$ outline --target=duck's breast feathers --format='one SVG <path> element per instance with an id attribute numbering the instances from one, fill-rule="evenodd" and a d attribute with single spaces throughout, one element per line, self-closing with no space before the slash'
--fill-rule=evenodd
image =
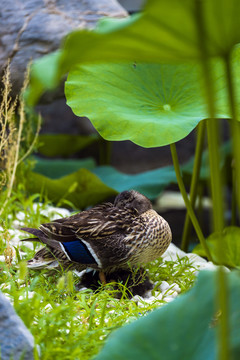
<path id="1" fill-rule="evenodd" d="M 154 243 L 157 242 L 161 247 L 163 243 L 165 243 L 169 245 L 172 239 L 172 233 L 169 225 L 167 221 L 155 211 L 154 210 L 150 210 L 141 215 L 142 220 L 145 225 L 146 232 L 145 233 L 147 239 L 148 239 L 150 246 L 152 241 Z"/>

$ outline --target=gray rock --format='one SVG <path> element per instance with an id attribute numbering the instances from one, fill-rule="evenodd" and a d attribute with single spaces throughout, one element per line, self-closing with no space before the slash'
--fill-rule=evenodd
<path id="1" fill-rule="evenodd" d="M 15 360 L 19 359 L 24 360 L 29 360 L 34 359 L 33 355 L 34 341 L 33 337 L 17 314 L 15 312 L 9 300 L 0 292 L 0 360 Z"/>
<path id="2" fill-rule="evenodd" d="M 0 72 L 6 64 L 8 59 L 11 59 L 11 68 L 14 92 L 18 92 L 22 84 L 24 74 L 28 62 L 44 55 L 58 49 L 63 37 L 72 30 L 78 28 L 93 28 L 98 20 L 103 17 L 109 16 L 114 17 L 125 17 L 127 13 L 116 0 L 26 0 L 22 1 L 16 0 L 1 0 L 0 15 Z"/>

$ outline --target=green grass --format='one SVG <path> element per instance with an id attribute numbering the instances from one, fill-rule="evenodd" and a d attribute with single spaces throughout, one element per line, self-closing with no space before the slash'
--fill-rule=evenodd
<path id="1" fill-rule="evenodd" d="M 111 283 L 101 287 L 98 291 L 87 290 L 76 291 L 74 286 L 80 279 L 72 272 L 65 273 L 60 270 L 52 272 L 27 270 L 26 260 L 33 256 L 35 249 L 31 249 L 19 241 L 14 249 L 16 254 L 11 262 L 0 261 L 0 290 L 11 299 L 15 309 L 33 335 L 36 343 L 40 349 L 40 358 L 44 360 L 51 359 L 77 359 L 86 360 L 91 358 L 99 352 L 109 334 L 114 330 L 147 314 L 155 308 L 164 304 L 165 300 L 158 300 L 151 303 L 145 302 L 139 303 L 128 298 L 128 290 L 124 284 L 118 284 L 118 290 Z M 42 222 L 51 220 L 42 214 L 46 208 L 47 203 L 34 205 L 35 196 L 27 199 L 19 193 L 14 194 L 7 210 L 5 210 L 3 220 L 1 224 L 3 230 L 0 234 L 0 254 L 10 255 L 11 250 L 8 241 L 12 236 L 7 229 L 13 229 L 17 215 L 20 211 L 27 215 L 23 223 L 27 226 L 37 226 Z M 170 284 L 177 283 L 183 292 L 191 287 L 195 279 L 194 270 L 186 257 L 175 262 L 171 261 L 163 262 L 161 258 L 153 263 L 147 265 L 146 269 L 150 277 L 157 284 L 152 292 L 153 296 L 157 291 L 157 287 L 164 280 Z M 122 297 L 118 300 L 115 295 L 120 288 Z M 39 357 L 36 350 L 36 359 Z"/>

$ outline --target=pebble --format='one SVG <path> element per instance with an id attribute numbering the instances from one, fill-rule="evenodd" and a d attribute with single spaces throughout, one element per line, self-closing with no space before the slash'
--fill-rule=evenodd
<path id="1" fill-rule="evenodd" d="M 172 243 L 171 243 L 166 251 L 162 256 L 163 261 L 176 261 L 179 259 L 177 258 L 182 258 L 186 256 L 186 253 L 180 249 L 175 245 Z"/>
<path id="2" fill-rule="evenodd" d="M 143 302 L 147 300 L 146 299 L 142 299 L 144 298 L 139 295 L 134 295 L 136 296 L 133 296 L 131 300 L 132 300 L 137 303 L 139 302 Z M 108 312 L 111 313 L 111 311 Z"/>
<path id="3" fill-rule="evenodd" d="M 28 293 L 24 293 L 24 296 L 22 295 L 19 296 L 19 300 L 24 300 L 22 299 L 29 298 L 27 299 L 33 298 L 33 297 L 35 294 L 36 293 L 32 291 L 28 291 Z"/>
<path id="4" fill-rule="evenodd" d="M 53 206 L 48 206 L 47 208 L 41 209 L 41 213 L 43 216 L 50 217 L 52 221 L 57 219 L 61 217 L 67 217 L 71 215 L 71 212 L 68 210 L 64 208 L 57 208 Z M 39 210 L 39 204 L 40 206 L 43 204 L 39 203 L 41 204 L 34 203 L 33 205 L 33 209 L 36 211 Z"/>
<path id="5" fill-rule="evenodd" d="M 162 281 L 161 286 L 160 284 L 159 288 L 163 294 L 165 292 L 169 289 L 170 285 L 167 283 L 169 282 L 163 281 Z"/>
<path id="6" fill-rule="evenodd" d="M 165 296 L 164 301 L 168 303 L 169 302 L 173 301 L 174 299 L 174 297 L 170 296 L 167 297 L 166 298 Z"/>
<path id="7" fill-rule="evenodd" d="M 144 296 L 144 298 L 148 298 L 152 297 L 152 290 L 150 290 L 146 292 Z"/>
<path id="8" fill-rule="evenodd" d="M 168 297 L 176 298 L 178 296 L 178 292 L 176 291 L 170 291 Z"/>
<path id="9" fill-rule="evenodd" d="M 81 291 L 85 291 L 90 289 L 86 287 L 83 287 L 77 290 L 80 292 Z"/>
<path id="10" fill-rule="evenodd" d="M 21 211 L 17 213 L 16 218 L 21 221 L 22 220 L 26 219 L 25 218 L 25 213 Z"/>
<path id="11" fill-rule="evenodd" d="M 24 225 L 24 221 L 21 221 L 21 222 L 18 220 L 14 220 L 12 223 L 15 229 L 16 228 L 17 228 Z"/>
<path id="12" fill-rule="evenodd" d="M 158 295 L 154 297 L 156 299 L 160 301 L 161 301 L 163 297 L 162 293 L 159 293 Z"/>
<path id="13" fill-rule="evenodd" d="M 178 293 L 182 292 L 181 291 L 181 290 L 178 284 L 177 283 L 173 283 L 171 286 L 171 289 Z"/>
<path id="14" fill-rule="evenodd" d="M 44 308 L 46 310 L 51 310 L 52 308 L 51 304 L 47 304 Z"/>

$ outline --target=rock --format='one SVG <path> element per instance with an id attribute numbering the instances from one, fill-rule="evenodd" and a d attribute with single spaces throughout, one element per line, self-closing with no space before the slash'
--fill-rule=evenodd
<path id="1" fill-rule="evenodd" d="M 11 62 L 11 68 L 14 93 L 17 93 L 21 87 L 25 70 L 27 65 L 31 59 L 33 60 L 46 54 L 58 49 L 63 37 L 72 30 L 78 28 L 93 28 L 98 20 L 103 17 L 126 17 L 127 13 L 116 0 L 26 0 L 22 1 L 14 0 L 1 0 L 0 15 L 1 22 L 0 31 L 0 73 L 10 58 Z"/>
<path id="2" fill-rule="evenodd" d="M 9 300 L 0 292 L 0 351 L 0 356 L 1 360 L 11 360 L 9 359 L 18 360 L 16 359 L 29 360 L 34 359 L 33 355 L 34 341 L 33 337 L 17 314 L 15 312 Z"/>

